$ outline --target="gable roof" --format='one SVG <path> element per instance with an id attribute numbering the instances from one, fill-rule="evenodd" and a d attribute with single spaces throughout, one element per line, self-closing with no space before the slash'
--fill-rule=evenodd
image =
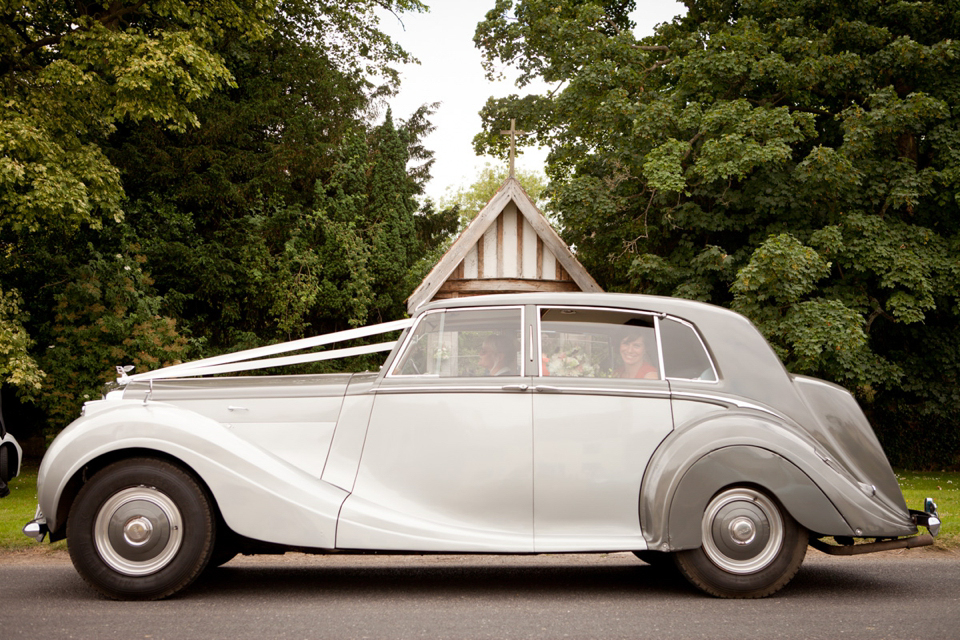
<path id="1" fill-rule="evenodd" d="M 407 300 L 408 312 L 413 313 L 419 306 L 438 297 L 444 285 L 459 292 L 450 295 L 476 295 L 481 293 L 533 291 L 541 290 L 598 292 L 603 291 L 576 258 L 516 179 L 511 175 L 462 233 Z M 493 255 L 484 260 L 485 253 Z"/>

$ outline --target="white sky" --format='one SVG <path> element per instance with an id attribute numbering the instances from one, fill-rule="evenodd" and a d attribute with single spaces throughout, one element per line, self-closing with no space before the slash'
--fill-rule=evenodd
<path id="1" fill-rule="evenodd" d="M 390 102 L 395 118 L 405 119 L 423 103 L 442 102 L 431 120 L 437 129 L 425 140 L 425 146 L 435 152 L 435 162 L 432 169 L 433 178 L 427 186 L 427 196 L 439 201 L 448 188 L 471 183 L 487 161 L 495 165 L 499 162 L 491 156 L 478 157 L 473 153 L 472 140 L 481 127 L 479 111 L 490 96 L 502 97 L 514 93 L 525 94 L 538 91 L 536 87 L 519 90 L 510 82 L 489 83 L 484 77 L 480 52 L 474 47 L 473 37 L 476 26 L 494 5 L 494 0 L 427 0 L 430 13 L 401 15 L 403 26 L 391 14 L 381 17 L 381 28 L 420 61 L 421 65 L 408 65 L 402 69 L 401 93 Z M 676 0 L 637 0 L 638 9 L 631 16 L 637 25 L 635 32 L 640 38 L 652 34 L 654 26 L 685 12 L 685 7 Z M 547 151 L 543 149 L 529 149 L 516 160 L 518 169 L 542 171 Z"/>

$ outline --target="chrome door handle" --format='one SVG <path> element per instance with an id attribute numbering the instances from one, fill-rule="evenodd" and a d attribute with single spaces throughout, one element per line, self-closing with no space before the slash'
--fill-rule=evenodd
<path id="1" fill-rule="evenodd" d="M 534 387 L 534 391 L 545 393 L 559 393 L 562 391 L 560 388 L 551 386 L 543 385 L 538 385 Z"/>
<path id="2" fill-rule="evenodd" d="M 529 387 L 525 384 L 517 384 L 515 385 L 505 385 L 500 388 L 505 391 L 526 391 Z"/>
<path id="3" fill-rule="evenodd" d="M 248 411 L 247 407 L 229 405 L 231 406 L 227 406 L 228 411 Z"/>

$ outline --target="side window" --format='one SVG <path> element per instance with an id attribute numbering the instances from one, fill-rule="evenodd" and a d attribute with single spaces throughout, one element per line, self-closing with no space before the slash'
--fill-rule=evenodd
<path id="1" fill-rule="evenodd" d="M 586 308 L 543 308 L 540 314 L 541 376 L 660 379 L 660 368 L 654 320 L 652 316 L 640 313 Z"/>
<path id="2" fill-rule="evenodd" d="M 686 324 L 670 319 L 660 321 L 661 336 L 666 377 L 671 378 L 711 381 L 717 381 L 716 373 L 701 341 L 692 327 Z"/>
<path id="3" fill-rule="evenodd" d="M 518 308 L 450 310 L 428 313 L 419 322 L 391 374 L 399 376 L 470 377 L 475 376 L 514 376 L 520 374 L 522 311 Z"/>

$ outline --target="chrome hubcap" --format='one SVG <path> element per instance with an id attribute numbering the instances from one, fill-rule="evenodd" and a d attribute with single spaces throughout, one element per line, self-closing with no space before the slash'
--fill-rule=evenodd
<path id="1" fill-rule="evenodd" d="M 133 545 L 138 546 L 143 544 L 148 541 L 153 530 L 153 526 L 150 520 L 142 516 L 131 519 L 124 526 L 124 537 L 127 543 Z"/>
<path id="2" fill-rule="evenodd" d="M 706 508 L 702 524 L 703 551 L 714 564 L 725 571 L 736 574 L 754 573 L 768 566 L 777 556 L 783 544 L 784 526 L 780 511 L 772 500 L 763 494 L 752 489 L 739 488 L 725 491 L 713 498 Z"/>
<path id="3" fill-rule="evenodd" d="M 154 573 L 166 566 L 174 558 L 182 543 L 183 525 L 181 513 L 171 498 L 152 487 L 141 486 L 125 489 L 111 496 L 98 511 L 94 525 L 94 539 L 97 551 L 102 559 L 112 569 L 127 576 L 142 576 Z"/>
<path id="4" fill-rule="evenodd" d="M 750 519 L 744 517 L 740 517 L 733 520 L 729 526 L 731 539 L 735 544 L 742 545 L 747 545 L 753 540 L 756 534 L 756 530 L 754 524 Z"/>

